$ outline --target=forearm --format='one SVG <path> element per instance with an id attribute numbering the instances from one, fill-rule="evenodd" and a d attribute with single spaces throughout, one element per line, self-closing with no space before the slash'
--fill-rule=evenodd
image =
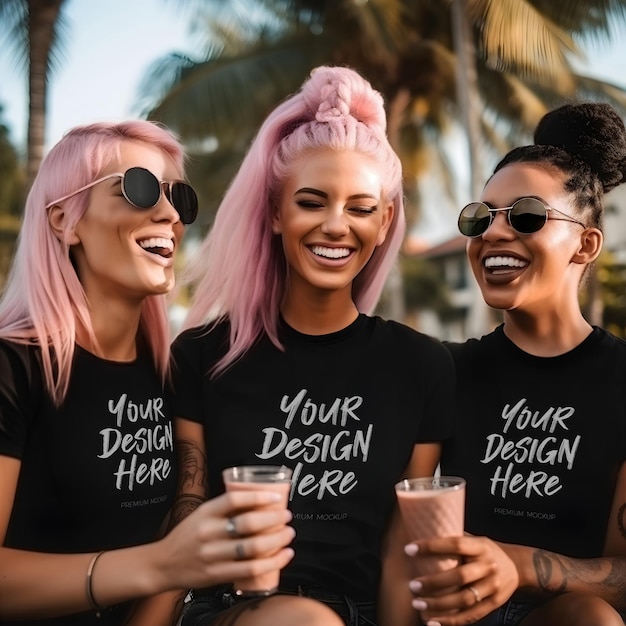
<path id="1" fill-rule="evenodd" d="M 207 586 L 245 578 L 282 568 L 293 558 L 293 550 L 286 547 L 293 541 L 294 530 L 286 524 L 292 519 L 288 510 L 271 508 L 281 497 L 273 492 L 242 491 L 224 494 L 202 505 L 159 541 L 141 546 L 103 552 L 92 571 L 91 588 L 94 602 L 90 603 L 87 583 L 89 567 L 94 555 L 53 555 L 0 548 L 0 618 L 27 618 L 50 617 L 104 607 L 124 601 L 165 592 Z M 232 518 L 242 537 L 229 537 L 228 521 Z M 247 558 L 241 560 L 235 559 L 240 544 Z"/>
<path id="2" fill-rule="evenodd" d="M 198 434 L 198 426 L 193 424 L 186 424 L 177 420 L 177 453 L 180 460 L 180 467 L 178 493 L 170 514 L 168 530 L 172 530 L 199 507 L 206 499 L 207 488 L 206 459 L 203 450 L 201 438 L 189 437 L 190 432 Z M 171 626 L 177 622 L 187 590 L 174 590 L 142 599 L 136 602 L 131 616 L 125 626 Z"/>
<path id="3" fill-rule="evenodd" d="M 76 554 L 68 555 L 39 553 L 0 548 L 0 618 L 28 618 L 49 617 L 93 610 L 87 594 L 87 571 L 94 554 Z M 106 552 L 99 557 L 92 572 L 92 587 L 93 597 L 97 604 L 102 607 L 166 590 L 165 578 L 159 574 L 156 543 L 149 545 Z"/>
<path id="4" fill-rule="evenodd" d="M 408 585 L 411 577 L 406 564 L 398 559 L 387 558 L 383 566 L 379 597 L 378 610 L 380 626 L 416 626 L 420 623 L 418 612 L 413 608 L 411 603 L 414 597 Z"/>
<path id="5" fill-rule="evenodd" d="M 411 559 L 404 553 L 404 548 L 408 540 L 397 509 L 394 513 L 383 543 L 381 581 L 379 592 L 378 610 L 380 626 L 415 626 L 420 623 L 418 612 L 412 607 L 413 595 L 409 587 L 409 583 L 412 578 Z"/>
<path id="6" fill-rule="evenodd" d="M 416 626 L 422 623 L 418 612 L 411 604 L 414 596 L 409 587 L 409 583 L 413 577 L 412 559 L 405 554 L 404 549 L 409 541 L 398 507 L 395 506 L 385 533 L 382 548 L 382 568 L 378 602 L 379 619 L 381 626 Z M 433 475 L 439 461 L 441 450 L 441 443 L 422 443 L 414 446 L 410 461 L 403 473 L 404 476 L 416 477 Z"/>
<path id="7" fill-rule="evenodd" d="M 520 588 L 534 590 L 543 594 L 554 595 L 574 591 L 593 594 L 602 598 L 618 609 L 622 610 L 626 609 L 626 557 L 574 558 L 536 548 L 506 544 L 500 544 L 515 563 L 520 577 Z"/>

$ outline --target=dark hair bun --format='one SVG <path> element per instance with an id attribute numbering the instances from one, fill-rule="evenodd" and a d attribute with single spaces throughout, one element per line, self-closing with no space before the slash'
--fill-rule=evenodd
<path id="1" fill-rule="evenodd" d="M 535 131 L 534 140 L 536 145 L 551 145 L 557 147 L 587 163 L 598 177 L 606 193 L 622 182 L 626 182 L 626 129 L 623 121 L 611 105 L 604 103 L 585 103 L 574 105 L 565 105 L 547 113 L 540 121 Z"/>

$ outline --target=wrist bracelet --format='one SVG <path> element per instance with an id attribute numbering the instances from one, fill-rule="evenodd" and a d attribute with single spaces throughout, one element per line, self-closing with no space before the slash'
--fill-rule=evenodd
<path id="1" fill-rule="evenodd" d="M 92 609 L 96 612 L 98 617 L 100 616 L 100 612 L 104 607 L 100 606 L 96 601 L 93 594 L 92 585 L 92 576 L 95 565 L 97 561 L 104 552 L 105 551 L 101 551 L 93 556 L 90 562 L 87 570 L 86 579 L 86 593 L 88 601 Z"/>

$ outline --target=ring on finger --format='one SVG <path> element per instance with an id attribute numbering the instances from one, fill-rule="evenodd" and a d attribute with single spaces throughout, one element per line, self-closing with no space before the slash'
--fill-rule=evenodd
<path id="1" fill-rule="evenodd" d="M 231 517 L 227 519 L 225 530 L 228 536 L 232 538 L 236 538 L 240 536 L 239 535 L 234 518 Z"/>
<path id="2" fill-rule="evenodd" d="M 235 545 L 235 560 L 243 560 L 246 558 L 245 553 L 244 547 L 242 542 L 237 542 Z"/>
<path id="3" fill-rule="evenodd" d="M 466 587 L 473 595 L 475 599 L 475 604 L 478 604 L 481 600 L 479 592 L 472 586 L 471 585 L 467 585 Z"/>

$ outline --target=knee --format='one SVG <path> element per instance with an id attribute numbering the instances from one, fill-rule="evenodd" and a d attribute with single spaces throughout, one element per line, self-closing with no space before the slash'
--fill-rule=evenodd
<path id="1" fill-rule="evenodd" d="M 263 603 L 269 610 L 272 604 L 275 604 L 274 608 L 279 610 L 273 611 L 275 617 L 272 621 L 272 626 L 292 626 L 296 624 L 299 626 L 345 626 L 343 620 L 331 609 L 321 602 L 309 598 L 297 596 L 285 596 L 277 595 Z"/>
<path id="2" fill-rule="evenodd" d="M 590 594 L 567 594 L 566 605 L 568 606 L 569 618 L 567 622 L 573 626 L 624 626 L 624 623 L 620 615 L 608 602 L 597 596 Z"/>
<path id="3" fill-rule="evenodd" d="M 555 625 L 560 624 L 564 626 L 625 626 L 621 616 L 608 602 L 593 594 L 575 593 L 566 593 L 548 602 L 544 607 L 548 609 L 554 619 L 550 622 Z M 532 626 L 533 621 L 531 617 L 527 626 Z"/>

